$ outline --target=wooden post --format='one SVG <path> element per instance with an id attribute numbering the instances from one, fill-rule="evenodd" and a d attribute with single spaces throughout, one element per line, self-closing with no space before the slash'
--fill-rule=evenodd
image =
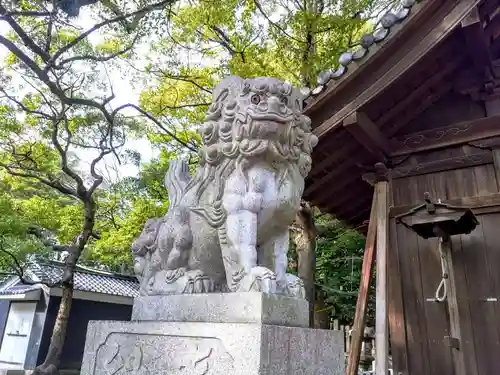
<path id="1" fill-rule="evenodd" d="M 388 314 L 387 283 L 387 255 L 388 233 L 388 181 L 383 181 L 376 184 L 377 196 L 377 241 L 376 245 L 377 249 L 376 258 L 376 326 L 376 347 L 375 364 L 376 368 L 375 375 L 384 375 L 388 374 Z"/>
<path id="2" fill-rule="evenodd" d="M 376 210 L 377 214 L 376 247 L 376 299 L 375 344 L 376 348 L 375 357 L 375 375 L 388 375 L 388 321 L 387 268 L 388 231 L 389 223 L 388 219 L 389 209 L 389 184 L 387 180 L 388 173 L 384 166 L 379 163 L 375 166 L 378 170 L 376 187 L 375 185 L 377 206 Z"/>
<path id="3" fill-rule="evenodd" d="M 450 323 L 450 336 L 448 339 L 448 344 L 450 348 L 455 374 L 456 375 L 466 375 L 465 362 L 463 351 L 461 344 L 461 335 L 459 314 L 455 283 L 455 279 L 452 260 L 451 240 L 447 235 L 442 239 L 440 255 L 443 257 L 448 276 L 445 280 L 447 291 L 447 304 Z"/>
<path id="4" fill-rule="evenodd" d="M 371 276 L 373 268 L 374 253 L 376 233 L 376 191 L 373 195 L 372 205 L 367 234 L 363 259 L 361 279 L 358 296 L 354 321 L 350 346 L 350 351 L 348 352 L 347 375 L 357 375 L 360 360 L 360 356 L 366 320 L 366 314 L 368 302 L 368 295 Z"/>

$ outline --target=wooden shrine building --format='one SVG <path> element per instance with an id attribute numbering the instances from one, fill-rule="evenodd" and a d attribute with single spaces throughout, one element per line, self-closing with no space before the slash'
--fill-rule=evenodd
<path id="1" fill-rule="evenodd" d="M 373 187 L 361 178 L 378 162 L 386 165 L 389 185 L 387 267 L 388 291 L 388 322 L 394 375 L 500 375 L 500 7 L 499 0 L 426 0 L 419 2 L 407 0 L 401 10 L 385 16 L 375 33 L 362 38 L 358 49 L 341 56 L 339 66 L 318 76 L 319 87 L 303 91 L 308 97 L 305 110 L 320 141 L 313 153 L 313 167 L 306 181 L 305 198 L 324 212 L 332 213 L 354 227 L 366 227 L 372 205 Z M 438 302 L 434 299 L 443 274 L 437 238 L 423 239 L 395 218 L 423 203 L 426 192 L 434 202 L 471 209 L 479 223 L 471 233 L 451 236 L 452 258 L 445 276 L 451 279 L 447 302 Z"/>

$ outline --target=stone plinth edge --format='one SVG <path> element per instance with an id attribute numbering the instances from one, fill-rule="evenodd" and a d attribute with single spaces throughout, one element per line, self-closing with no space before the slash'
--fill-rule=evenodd
<path id="1" fill-rule="evenodd" d="M 341 331 L 334 331 L 293 327 L 284 327 L 273 325 L 217 323 L 147 322 L 130 322 L 94 321 L 89 323 L 86 343 L 81 371 L 81 375 L 127 375 L 165 375 L 169 374 L 198 375 L 342 375 L 345 370 L 343 337 Z"/>
<path id="2" fill-rule="evenodd" d="M 219 323 L 249 323 L 275 325 L 295 327 L 308 327 L 308 304 L 306 300 L 256 292 L 246 292 L 242 293 L 220 293 L 153 296 L 142 296 L 134 299 L 132 321 L 196 322 Z"/>

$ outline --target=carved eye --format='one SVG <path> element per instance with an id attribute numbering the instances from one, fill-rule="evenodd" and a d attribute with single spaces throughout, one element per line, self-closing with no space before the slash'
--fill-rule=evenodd
<path id="1" fill-rule="evenodd" d="M 259 95 L 255 94 L 251 96 L 251 103 L 256 105 L 259 104 L 261 99 Z"/>
<path id="2" fill-rule="evenodd" d="M 283 104 L 288 105 L 288 98 L 283 96 L 280 100 Z"/>

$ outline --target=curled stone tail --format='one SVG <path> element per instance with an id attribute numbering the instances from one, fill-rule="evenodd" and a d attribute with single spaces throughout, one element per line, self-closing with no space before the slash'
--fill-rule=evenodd
<path id="1" fill-rule="evenodd" d="M 184 160 L 172 160 L 170 164 L 169 168 L 165 176 L 164 181 L 164 185 L 168 192 L 169 199 L 171 208 L 177 206 L 180 202 L 185 192 L 186 187 L 191 179 L 189 172 L 189 168 L 188 163 Z"/>

